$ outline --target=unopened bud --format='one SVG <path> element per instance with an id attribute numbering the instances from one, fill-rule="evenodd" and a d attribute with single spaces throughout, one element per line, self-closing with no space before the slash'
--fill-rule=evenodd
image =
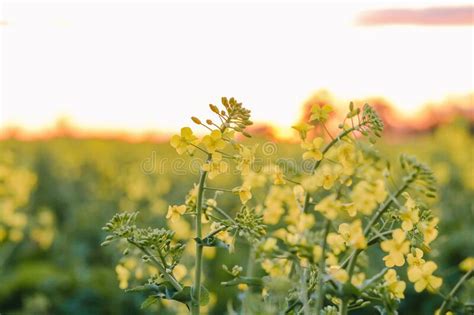
<path id="1" fill-rule="evenodd" d="M 201 124 L 201 122 L 198 118 L 193 116 L 192 118 L 191 116 L 192 121 L 195 123 L 199 125 Z"/>
<path id="2" fill-rule="evenodd" d="M 219 110 L 218 107 L 212 104 L 209 105 L 209 106 L 212 111 L 217 114 L 219 114 Z"/>

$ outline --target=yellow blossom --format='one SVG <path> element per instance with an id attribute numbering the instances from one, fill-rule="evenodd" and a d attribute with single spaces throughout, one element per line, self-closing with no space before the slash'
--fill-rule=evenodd
<path id="1" fill-rule="evenodd" d="M 214 178 L 218 175 L 227 172 L 228 168 L 228 164 L 224 161 L 222 161 L 222 154 L 216 152 L 212 154 L 212 160 L 202 166 L 202 170 L 208 172 L 209 179 L 213 179 Z"/>
<path id="2" fill-rule="evenodd" d="M 327 243 L 331 250 L 335 255 L 339 255 L 341 253 L 345 251 L 346 247 L 344 238 L 340 235 L 336 233 L 328 233 L 327 239 Z"/>
<path id="3" fill-rule="evenodd" d="M 311 121 L 316 120 L 325 123 L 329 117 L 329 115 L 333 110 L 332 106 L 328 105 L 321 106 L 317 105 L 313 105 L 311 111 L 312 114 L 310 118 Z"/>
<path id="4" fill-rule="evenodd" d="M 241 170 L 242 175 L 248 175 L 250 172 L 252 163 L 254 162 L 255 158 L 255 153 L 257 146 L 252 147 L 254 148 L 249 148 L 245 146 L 241 145 L 239 145 L 239 149 L 238 162 L 237 168 L 240 172 Z"/>
<path id="5" fill-rule="evenodd" d="M 433 241 L 435 240 L 438 235 L 438 231 L 437 227 L 439 220 L 439 218 L 435 217 L 427 221 L 423 221 L 418 223 L 418 228 L 423 234 L 424 238 L 424 242 L 427 246 L 428 245 Z"/>
<path id="6" fill-rule="evenodd" d="M 267 273 L 272 277 L 285 276 L 290 272 L 291 268 L 291 264 L 285 259 L 281 259 L 275 260 L 265 259 L 261 264 L 263 270 Z"/>
<path id="7" fill-rule="evenodd" d="M 389 253 L 383 259 L 387 267 L 402 266 L 405 262 L 404 254 L 405 256 L 409 251 L 410 241 L 406 240 L 406 236 L 405 232 L 401 229 L 396 229 L 392 234 L 392 239 L 381 242 L 381 246 L 382 250 Z"/>
<path id="8" fill-rule="evenodd" d="M 328 252 L 327 257 L 325 261 L 327 266 L 328 265 L 330 266 L 333 265 L 337 265 L 339 261 L 337 256 L 333 253 L 329 253 Z"/>
<path id="9" fill-rule="evenodd" d="M 313 159 L 317 161 L 321 160 L 323 157 L 323 155 L 321 151 L 321 148 L 324 143 L 324 142 L 323 138 L 319 137 L 315 137 L 311 142 L 304 142 L 301 144 L 302 148 L 306 150 L 306 151 L 303 155 L 303 160 Z"/>
<path id="10" fill-rule="evenodd" d="M 128 286 L 128 281 L 130 277 L 130 272 L 128 269 L 121 265 L 117 265 L 115 269 L 116 273 L 117 273 L 117 277 L 119 281 L 119 288 L 122 289 L 126 289 Z"/>
<path id="11" fill-rule="evenodd" d="M 356 166 L 357 158 L 357 157 L 354 145 L 348 142 L 342 142 L 342 143 L 337 149 L 337 156 L 338 162 L 342 165 L 343 169 L 343 174 L 349 176 L 353 174 Z"/>
<path id="12" fill-rule="evenodd" d="M 336 199 L 336 194 L 331 194 L 322 199 L 314 208 L 315 210 L 320 212 L 327 218 L 331 220 L 333 220 L 337 218 L 339 212 L 340 212 L 342 205 L 340 201 Z"/>
<path id="13" fill-rule="evenodd" d="M 241 283 L 237 285 L 237 287 L 240 291 L 244 291 L 248 290 L 248 285 L 244 283 Z"/>
<path id="14" fill-rule="evenodd" d="M 314 262 L 318 262 L 322 257 L 322 247 L 318 245 L 314 245 L 312 250 L 313 260 Z"/>
<path id="15" fill-rule="evenodd" d="M 186 276 L 187 272 L 187 268 L 182 264 L 178 264 L 174 267 L 173 272 L 173 274 L 175 278 L 179 281 L 180 281 Z"/>
<path id="16" fill-rule="evenodd" d="M 293 129 L 297 130 L 302 140 L 305 140 L 307 135 L 308 131 L 312 129 L 313 126 L 309 124 L 303 122 L 296 125 L 292 126 Z"/>
<path id="17" fill-rule="evenodd" d="M 422 258 L 424 253 L 423 252 L 421 249 L 417 248 L 414 249 L 414 254 L 410 253 L 407 256 L 407 262 L 409 266 L 413 266 L 418 267 L 422 266 L 425 262 L 426 261 Z"/>
<path id="18" fill-rule="evenodd" d="M 226 230 L 223 230 L 214 235 L 218 238 L 218 239 L 231 246 L 232 249 L 234 239 L 232 235 Z M 217 222 L 213 222 L 210 227 L 212 231 L 215 231 L 220 229 L 224 226 L 223 225 Z"/>
<path id="19" fill-rule="evenodd" d="M 469 272 L 469 271 L 474 269 L 474 257 L 468 257 L 462 261 L 459 265 L 459 267 L 462 271 Z"/>
<path id="20" fill-rule="evenodd" d="M 340 224 L 338 230 L 339 234 L 343 237 L 347 245 L 351 246 L 357 249 L 365 249 L 367 246 L 367 241 L 366 241 L 362 227 L 362 222 L 358 219 L 349 224 L 345 223 Z"/>
<path id="21" fill-rule="evenodd" d="M 278 241 L 274 238 L 271 237 L 266 239 L 262 246 L 262 250 L 265 252 L 270 252 L 275 250 L 278 249 L 277 242 Z"/>
<path id="22" fill-rule="evenodd" d="M 372 183 L 365 181 L 361 181 L 356 184 L 353 189 L 350 195 L 353 205 L 351 211 L 353 215 L 355 211 L 356 212 L 361 212 L 366 215 L 371 215 L 373 211 L 377 206 L 377 204 L 383 202 L 387 196 L 387 192 L 383 180 L 377 180 Z"/>
<path id="23" fill-rule="evenodd" d="M 336 280 L 341 283 L 345 283 L 349 280 L 349 276 L 346 270 L 337 265 L 333 265 L 335 266 L 330 266 L 328 272 L 329 275 Z"/>
<path id="24" fill-rule="evenodd" d="M 226 143 L 222 138 L 222 134 L 220 130 L 213 130 L 210 135 L 206 135 L 202 140 L 202 142 L 205 146 L 207 150 L 209 153 L 213 153 L 217 150 L 221 150 L 225 148 L 226 144 Z"/>
<path id="25" fill-rule="evenodd" d="M 184 205 L 177 206 L 179 205 L 168 206 L 168 211 L 166 217 L 166 219 L 168 219 L 173 222 L 178 219 L 179 219 L 181 215 L 183 215 L 186 211 L 186 206 Z"/>
<path id="26" fill-rule="evenodd" d="M 366 277 L 365 273 L 361 272 L 354 274 L 351 280 L 352 285 L 356 286 L 357 287 L 362 285 Z"/>
<path id="27" fill-rule="evenodd" d="M 243 176 L 245 184 L 255 188 L 262 187 L 265 185 L 267 179 L 266 179 L 265 175 L 251 171 L 249 173 Z"/>
<path id="28" fill-rule="evenodd" d="M 398 280 L 397 274 L 395 270 L 396 269 L 390 269 L 384 274 L 385 285 L 387 288 L 392 298 L 403 299 L 404 297 L 404 292 L 406 288 L 406 283 L 403 281 Z"/>
<path id="29" fill-rule="evenodd" d="M 442 278 L 433 276 L 433 272 L 437 269 L 437 265 L 433 261 L 429 261 L 418 268 L 410 268 L 408 271 L 408 278 L 410 282 L 414 283 L 415 291 L 420 293 L 426 289 L 431 292 L 436 291 L 442 284 Z"/>
<path id="30" fill-rule="evenodd" d="M 402 229 L 406 231 L 409 231 L 413 229 L 414 225 L 414 224 L 418 223 L 419 219 L 419 211 L 417 206 L 415 202 L 406 191 L 403 195 L 407 200 L 403 208 L 399 211 L 399 216 L 402 221 Z"/>
<path id="31" fill-rule="evenodd" d="M 325 164 L 320 168 L 319 168 L 315 175 L 318 180 L 319 181 L 318 186 L 322 186 L 324 189 L 329 190 L 333 187 L 334 184 L 337 179 L 337 172 L 334 172 L 338 169 L 333 168 L 326 164 Z"/>
<path id="32" fill-rule="evenodd" d="M 252 198 L 251 187 L 248 185 L 245 184 L 241 186 L 233 189 L 233 192 L 238 193 L 242 204 L 245 204 Z"/>
<path id="33" fill-rule="evenodd" d="M 181 155 L 182 154 L 186 152 L 188 153 L 192 153 L 195 149 L 194 145 L 197 145 L 198 143 L 197 137 L 193 135 L 191 128 L 187 127 L 183 127 L 181 130 L 181 134 L 172 136 L 171 140 L 170 141 L 171 146 L 176 149 L 177 153 Z"/>

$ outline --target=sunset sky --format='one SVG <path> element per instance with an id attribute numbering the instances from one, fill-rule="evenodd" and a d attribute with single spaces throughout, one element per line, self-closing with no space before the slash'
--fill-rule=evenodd
<path id="1" fill-rule="evenodd" d="M 79 3 L 68 1 L 55 4 L 24 4 L 18 1 L 2 3 L 0 20 L 1 44 L 1 99 L 0 126 L 17 125 L 33 130 L 51 126 L 58 117 L 68 117 L 81 128 L 172 131 L 188 123 L 191 115 L 206 117 L 208 104 L 217 102 L 221 96 L 234 96 L 252 109 L 254 120 L 290 127 L 298 117 L 301 105 L 313 92 L 325 87 L 338 97 L 348 100 L 370 96 L 382 96 L 396 105 L 399 110 L 408 115 L 414 114 L 424 102 L 441 100 L 448 95 L 463 94 L 473 91 L 473 10 L 468 1 L 422 1 L 400 2 L 396 5 L 383 1 L 345 4 L 341 2 L 321 3 L 232 3 L 225 1 L 220 3 L 148 2 L 140 3 L 107 1 L 97 4 L 90 1 Z"/>

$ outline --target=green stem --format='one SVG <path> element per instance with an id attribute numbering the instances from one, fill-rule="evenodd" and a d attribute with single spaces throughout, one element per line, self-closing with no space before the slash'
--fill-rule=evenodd
<path id="1" fill-rule="evenodd" d="M 183 289 L 180 283 L 169 273 L 168 273 L 166 269 L 156 257 L 147 249 L 138 245 L 138 244 L 130 240 L 128 241 L 139 249 L 153 261 L 157 267 L 159 271 L 167 281 L 169 281 L 177 291 L 181 291 Z"/>
<path id="2" fill-rule="evenodd" d="M 457 292 L 465 281 L 472 275 L 473 269 L 472 269 L 464 275 L 457 283 L 449 293 L 446 297 L 441 306 L 439 314 L 444 315 L 449 304 L 452 299 Z"/>
<path id="3" fill-rule="evenodd" d="M 325 269 L 325 258 L 327 243 L 327 238 L 331 224 L 331 220 L 326 220 L 326 222 L 323 234 L 322 253 L 322 255 L 319 262 L 319 274 L 317 284 L 318 290 L 317 288 L 318 295 L 316 307 L 316 315 L 320 315 L 323 306 L 324 294 L 323 277 Z"/>
<path id="4" fill-rule="evenodd" d="M 194 315 L 200 315 L 200 304 L 201 286 L 202 264 L 202 258 L 203 246 L 200 242 L 196 242 L 195 272 L 195 277 L 192 289 L 192 294 L 191 313 Z M 202 224 L 201 220 L 202 214 L 202 208 L 204 188 L 207 175 L 207 171 L 201 171 L 198 187 L 195 222 L 196 228 L 196 238 L 201 240 L 202 236 Z M 207 161 L 211 160 L 211 155 L 208 155 Z"/>
<path id="5" fill-rule="evenodd" d="M 219 188 L 209 187 L 204 187 L 205 190 L 209 190 L 216 191 L 225 192 L 234 193 L 232 189 Z"/>

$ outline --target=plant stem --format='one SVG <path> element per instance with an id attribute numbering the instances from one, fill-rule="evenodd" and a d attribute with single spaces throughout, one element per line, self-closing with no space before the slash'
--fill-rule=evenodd
<path id="1" fill-rule="evenodd" d="M 446 297 L 441 305 L 439 315 L 444 315 L 449 304 L 451 300 L 460 288 L 465 281 L 472 275 L 473 269 L 472 269 L 464 275 L 456 284 Z"/>
<path id="2" fill-rule="evenodd" d="M 145 254 L 154 262 L 157 267 L 159 271 L 167 281 L 169 281 L 177 291 L 181 291 L 182 287 L 178 281 L 169 273 L 168 273 L 166 269 L 158 259 L 147 249 L 138 245 L 138 244 L 130 240 L 128 241 L 139 249 Z"/>
<path id="3" fill-rule="evenodd" d="M 192 293 L 191 312 L 194 315 L 200 315 L 200 301 L 201 285 L 202 263 L 202 258 L 203 246 L 201 242 L 196 242 L 195 272 L 195 277 L 192 289 Z M 196 227 L 196 238 L 201 240 L 202 236 L 202 224 L 201 220 L 202 212 L 202 205 L 204 189 L 207 173 L 206 171 L 201 170 L 200 178 L 199 180 L 197 198 L 195 223 Z M 212 155 L 208 154 L 207 161 L 210 161 Z"/>
<path id="4" fill-rule="evenodd" d="M 317 289 L 318 295 L 316 307 L 316 313 L 317 315 L 321 314 L 322 306 L 323 308 L 324 292 L 323 278 L 325 267 L 325 256 L 327 244 L 327 238 L 331 224 L 331 220 L 326 220 L 326 222 L 323 234 L 322 253 L 319 263 L 319 272 L 317 285 Z"/>

